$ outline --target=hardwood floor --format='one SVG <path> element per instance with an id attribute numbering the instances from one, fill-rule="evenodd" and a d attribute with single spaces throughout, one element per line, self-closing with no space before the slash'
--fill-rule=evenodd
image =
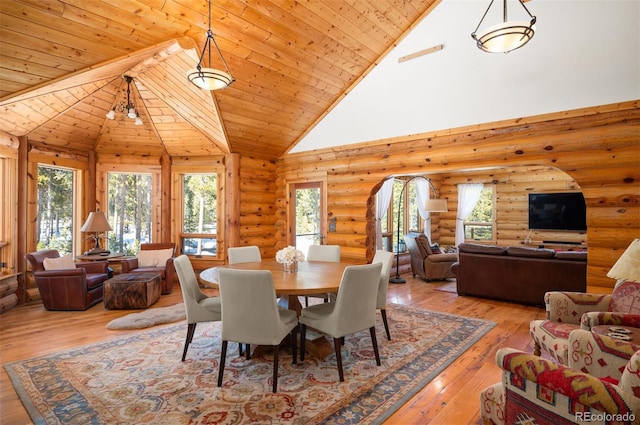
<path id="1" fill-rule="evenodd" d="M 500 380 L 502 375 L 493 360 L 497 348 L 508 346 L 530 352 L 534 349 L 528 330 L 530 320 L 544 318 L 544 308 L 522 306 L 516 304 L 458 296 L 455 292 L 455 281 L 441 282 L 426 282 L 405 274 L 406 284 L 389 284 L 388 302 L 479 318 L 495 321 L 497 325 L 387 420 L 384 424 L 460 424 L 480 424 L 479 405 L 479 393 L 483 388 Z M 45 311 L 40 302 L 14 308 L 0 316 L 0 360 L 2 364 L 55 352 L 140 331 L 112 331 L 105 329 L 106 322 L 132 312 L 127 310 L 106 310 L 101 303 L 83 312 L 55 312 Z M 29 416 L 19 400 L 3 367 L 0 379 L 0 412 L 3 424 L 31 424 Z M 169 306 L 182 301 L 180 290 L 177 285 L 172 294 L 163 296 L 153 307 Z M 218 292 L 213 289 L 205 289 L 206 293 L 213 295 Z"/>

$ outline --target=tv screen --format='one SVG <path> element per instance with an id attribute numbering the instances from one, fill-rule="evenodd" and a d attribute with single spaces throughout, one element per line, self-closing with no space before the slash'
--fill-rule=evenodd
<path id="1" fill-rule="evenodd" d="M 551 193 L 529 194 L 529 229 L 536 230 L 559 230 L 584 231 L 587 229 L 586 222 L 586 207 L 584 196 L 579 192 L 570 192 L 566 193 Z"/>

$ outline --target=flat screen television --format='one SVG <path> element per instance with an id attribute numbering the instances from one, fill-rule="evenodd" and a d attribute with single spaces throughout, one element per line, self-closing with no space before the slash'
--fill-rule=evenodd
<path id="1" fill-rule="evenodd" d="M 586 231 L 587 227 L 586 222 L 586 205 L 583 194 L 579 192 L 567 192 L 565 193 L 533 193 L 529 194 L 529 229 L 536 230 L 556 230 L 579 231 Z"/>

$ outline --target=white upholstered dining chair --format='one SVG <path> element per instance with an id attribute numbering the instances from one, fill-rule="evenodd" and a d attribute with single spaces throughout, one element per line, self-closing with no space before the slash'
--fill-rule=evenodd
<path id="1" fill-rule="evenodd" d="M 221 321 L 221 303 L 219 297 L 209 297 L 201 291 L 193 268 L 189 258 L 185 255 L 180 255 L 173 261 L 181 288 L 186 313 L 188 328 L 182 358 L 184 362 L 187 353 L 188 347 L 192 340 L 196 327 L 197 323 L 202 322 Z"/>
<path id="2" fill-rule="evenodd" d="M 251 344 L 272 346 L 274 351 L 272 388 L 273 392 L 277 392 L 279 345 L 287 335 L 290 335 L 293 361 L 296 365 L 297 356 L 296 352 L 298 323 L 296 311 L 278 308 L 272 274 L 267 270 L 245 270 L 219 269 L 219 285 L 222 310 L 222 346 L 218 377 L 218 387 L 222 386 L 228 340 L 242 344 L 246 344 L 246 357 L 250 359 L 250 348 Z"/>
<path id="3" fill-rule="evenodd" d="M 229 264 L 234 264 L 248 262 L 258 262 L 262 260 L 259 248 L 256 246 L 248 246 L 244 247 L 231 247 L 227 249 L 228 256 L 228 260 Z"/>
<path id="4" fill-rule="evenodd" d="M 306 259 L 310 261 L 340 262 L 341 250 L 339 245 L 313 245 L 309 246 Z M 324 302 L 329 302 L 329 294 L 319 294 L 317 295 L 309 295 L 305 296 L 305 306 L 308 307 L 309 303 L 309 297 L 323 298 Z"/>
<path id="5" fill-rule="evenodd" d="M 337 364 L 340 382 L 344 382 L 344 377 L 341 354 L 341 348 L 344 336 L 369 329 L 377 365 L 381 365 L 375 330 L 377 293 L 382 269 L 382 262 L 362 265 L 350 266 L 345 268 L 337 295 L 336 301 L 315 305 L 302 309 L 299 321 L 302 326 L 300 339 L 301 343 L 300 359 L 304 361 L 306 328 L 310 327 L 333 337 Z"/>
<path id="6" fill-rule="evenodd" d="M 377 250 L 371 263 L 382 263 L 382 267 L 381 271 L 380 280 L 377 292 L 377 298 L 376 307 L 380 310 L 386 333 L 388 340 L 391 340 L 390 332 L 386 312 L 387 296 L 387 292 L 391 270 L 393 266 L 394 254 L 391 252 L 383 250 Z"/>

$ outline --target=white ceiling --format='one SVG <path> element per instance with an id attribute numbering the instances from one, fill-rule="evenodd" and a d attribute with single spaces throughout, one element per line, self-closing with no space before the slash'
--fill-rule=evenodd
<path id="1" fill-rule="evenodd" d="M 508 54 L 491 54 L 480 51 L 471 37 L 490 0 L 444 0 L 314 128 L 289 152 L 298 152 L 377 140 L 394 137 L 625 101 L 640 99 L 640 0 L 536 0 L 525 3 L 531 13 L 537 17 L 535 36 L 527 45 Z M 397 58 L 443 43 L 443 50 L 400 63 Z M 528 19 L 522 8 L 509 0 L 509 20 Z M 486 18 L 480 30 L 501 20 L 501 1 L 496 0 L 491 10 L 500 16 Z"/>

